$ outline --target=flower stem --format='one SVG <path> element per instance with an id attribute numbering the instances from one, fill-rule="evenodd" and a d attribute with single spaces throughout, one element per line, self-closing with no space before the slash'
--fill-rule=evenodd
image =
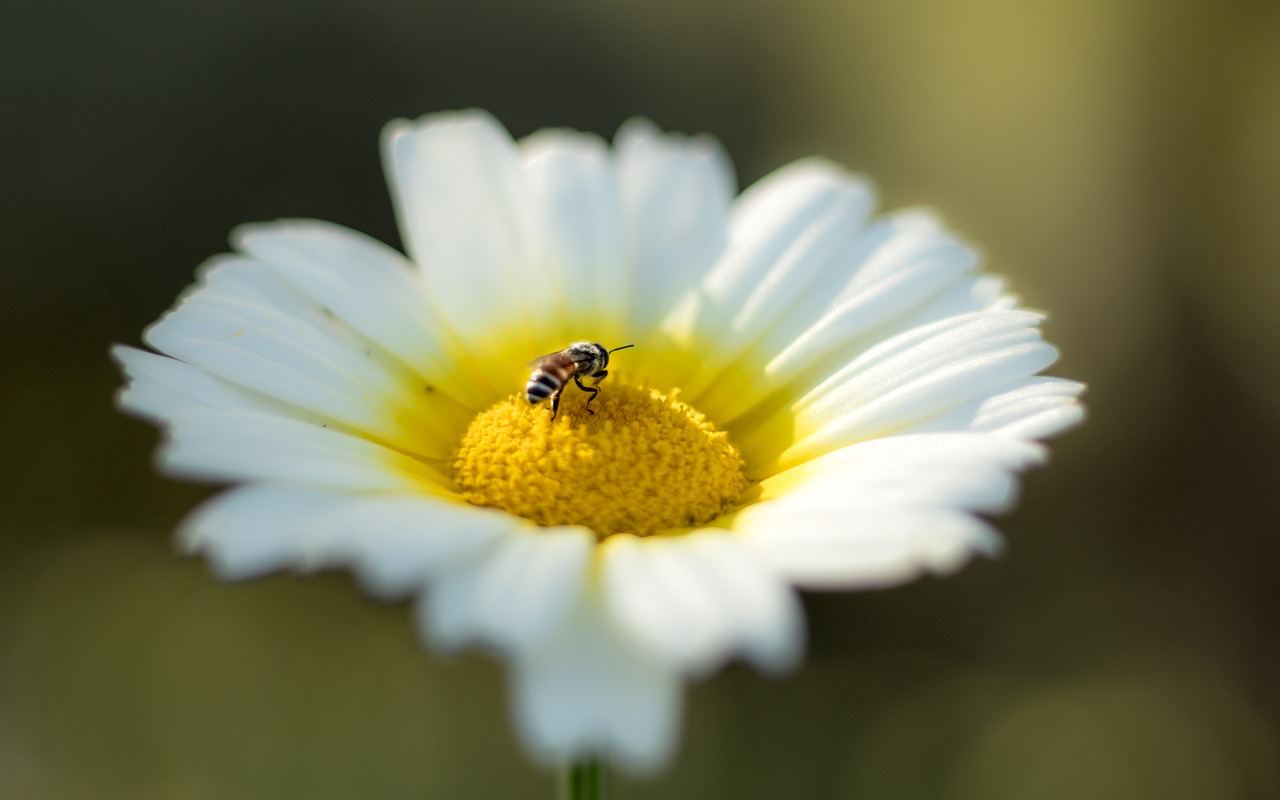
<path id="1" fill-rule="evenodd" d="M 558 800 L 607 800 L 607 777 L 604 764 L 599 759 L 568 763 L 561 773 Z"/>

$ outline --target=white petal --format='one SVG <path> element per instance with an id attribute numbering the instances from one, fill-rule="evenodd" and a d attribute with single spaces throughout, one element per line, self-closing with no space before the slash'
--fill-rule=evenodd
<path id="1" fill-rule="evenodd" d="M 530 257 L 536 268 L 525 275 L 524 292 L 526 304 L 538 312 L 541 329 L 561 341 L 617 336 L 617 331 L 583 330 L 579 318 L 588 313 L 618 325 L 624 315 L 626 264 L 622 241 L 620 200 L 615 169 L 606 144 L 596 136 L 561 130 L 546 130 L 520 141 L 519 145 L 529 186 L 531 226 Z"/>
<path id="2" fill-rule="evenodd" d="M 729 620 L 722 612 L 718 601 L 691 560 L 682 559 L 677 547 L 669 546 L 666 536 L 651 540 L 627 535 L 609 537 L 603 545 L 603 584 L 610 613 L 625 633 L 669 663 L 671 667 L 702 674 L 717 665 L 730 646 L 732 633 Z"/>
<path id="3" fill-rule="evenodd" d="M 121 408 L 161 424 L 176 414 L 195 408 L 238 408 L 265 413 L 292 413 L 296 410 L 283 403 L 227 382 L 182 361 L 125 346 L 114 346 L 110 352 L 126 374 L 128 382 L 117 395 Z"/>
<path id="4" fill-rule="evenodd" d="M 733 528 L 785 577 L 806 588 L 854 588 L 893 585 L 925 572 L 948 572 L 958 567 L 972 552 L 993 553 L 999 545 L 996 533 L 969 512 L 993 513 L 1007 510 L 1014 500 L 1017 486 L 1012 474 L 1044 460 L 1044 447 L 1000 432 L 920 433 L 888 437 L 845 447 L 765 480 L 760 487 L 766 499 L 737 513 Z"/>
<path id="5" fill-rule="evenodd" d="M 825 509 L 780 500 L 746 509 L 735 528 L 779 574 L 805 589 L 858 589 L 891 586 L 910 580 L 924 572 L 949 573 L 959 568 L 973 552 L 989 554 L 999 549 L 999 537 L 987 524 L 967 514 L 936 509 L 898 509 L 864 510 L 842 508 L 834 501 Z"/>
<path id="6" fill-rule="evenodd" d="M 964 430 L 993 431 L 1024 439 L 1043 439 L 1057 434 L 1082 422 L 1085 410 L 1078 400 L 1085 387 L 1077 382 L 1048 377 L 1035 377 L 1020 382 L 998 394 L 968 402 L 914 426 L 912 430 L 921 431 Z"/>
<path id="7" fill-rule="evenodd" d="M 757 561 L 732 535 L 721 531 L 700 531 L 680 537 L 639 538 L 627 535 L 612 536 L 603 544 L 603 591 L 609 613 L 622 631 L 671 667 L 686 672 L 705 675 L 738 651 L 766 669 L 778 672 L 794 664 L 804 640 L 799 604 L 788 588 Z"/>
<path id="8" fill-rule="evenodd" d="M 528 749 L 541 760 L 554 763 L 589 757 L 602 757 L 624 769 L 637 773 L 652 772 L 668 762 L 678 741 L 681 704 L 681 682 L 677 674 L 615 631 L 602 612 L 602 599 L 593 593 L 575 606 L 571 615 L 535 648 L 521 655 L 511 669 L 516 725 Z"/>
<path id="9" fill-rule="evenodd" d="M 317 525 L 344 503 L 346 498 L 338 493 L 293 487 L 253 486 L 228 491 L 200 506 L 184 521 L 178 532 L 179 542 L 185 551 L 203 553 L 219 576 L 227 580 L 249 579 L 287 567 L 311 568 L 317 561 L 309 540 L 315 538 Z"/>
<path id="10" fill-rule="evenodd" d="M 327 564 L 351 564 L 366 589 L 380 597 L 401 597 L 420 589 L 423 584 L 497 546 L 503 538 L 524 526 L 523 521 L 502 512 L 474 507 L 461 502 L 420 495 L 368 495 L 352 499 L 324 523 L 329 537 L 322 558 Z"/>
<path id="11" fill-rule="evenodd" d="M 628 259 L 621 293 L 629 308 L 625 315 L 627 329 L 620 334 L 629 340 L 640 339 L 687 289 L 696 285 L 725 248 L 730 205 L 736 187 L 733 170 L 719 143 L 707 136 L 686 137 L 662 133 L 648 120 L 634 119 L 621 126 L 614 140 L 622 211 L 624 248 Z"/>
<path id="12" fill-rule="evenodd" d="M 987 275 L 968 276 L 952 284 L 946 290 L 912 313 L 903 317 L 896 325 L 887 326 L 884 333 L 885 339 L 903 332 L 944 319 L 965 315 L 980 311 L 1005 312 L 1020 309 L 1020 299 L 1008 293 L 1002 279 Z"/>
<path id="13" fill-rule="evenodd" d="M 169 473 L 192 479 L 222 481 L 261 481 L 352 490 L 446 492 L 453 486 L 438 468 L 357 436 L 305 421 L 242 410 L 214 409 L 193 409 L 171 416 L 168 437 L 159 454 L 160 467 Z"/>
<path id="14" fill-rule="evenodd" d="M 520 525 L 509 515 L 413 494 L 352 494 L 318 489 L 260 484 L 231 490 L 206 503 L 184 522 L 178 536 L 188 550 L 206 552 L 219 574 L 228 579 L 246 578 L 284 567 L 307 570 L 351 564 L 368 590 L 382 597 L 398 597 L 417 590 L 435 575 L 494 546 L 500 537 Z"/>
<path id="15" fill-rule="evenodd" d="M 145 334 L 146 341 L 155 348 L 227 380 L 318 415 L 432 457 L 445 457 L 452 447 L 452 435 L 462 424 L 462 408 L 433 398 L 430 392 L 405 382 L 396 370 L 338 320 L 329 318 L 261 264 L 241 259 L 223 259 L 205 272 L 202 282 Z M 435 425 L 413 424 L 424 415 L 442 415 Z"/>
<path id="16" fill-rule="evenodd" d="M 343 227 L 319 221 L 299 220 L 240 226 L 233 234 L 233 243 L 276 272 L 313 303 L 327 310 L 420 376 L 429 379 L 440 389 L 466 400 L 468 385 L 460 376 L 447 349 L 447 334 L 425 294 L 420 273 L 401 254 L 377 241 Z M 446 379 L 454 382 L 444 387 Z"/>
<path id="17" fill-rule="evenodd" d="M 796 503 L 826 506 L 834 502 L 839 508 L 933 507 L 997 513 L 1007 510 L 1014 501 L 1017 486 L 1012 474 L 1043 462 L 1046 453 L 1042 445 L 1003 435 L 973 432 L 921 433 L 886 437 L 844 447 L 768 478 L 759 485 L 765 496 Z"/>
<path id="18" fill-rule="evenodd" d="M 873 189 L 868 183 L 827 162 L 813 158 L 789 165 L 766 177 L 746 191 L 735 203 L 730 228 L 730 248 L 707 277 L 703 286 L 719 311 L 731 313 L 731 330 L 742 335 L 759 331 L 797 299 L 822 271 L 835 254 L 852 243 L 876 203 Z"/>
<path id="19" fill-rule="evenodd" d="M 517 653 L 535 645 L 561 623 L 582 595 L 595 540 L 586 528 L 556 528 L 521 531 L 506 536 L 495 551 L 472 563 L 456 568 L 432 586 L 418 605 L 419 628 L 433 646 L 449 652 L 470 644 L 485 644 L 505 653 Z"/>
<path id="20" fill-rule="evenodd" d="M 530 221 L 525 212 L 529 204 L 516 146 L 502 126 L 491 115 L 474 110 L 428 116 L 414 122 L 399 120 L 389 123 L 383 131 L 384 162 L 408 253 L 422 270 L 433 302 L 451 326 L 473 347 L 492 346 L 492 336 L 510 334 L 507 325 L 527 331 L 534 321 L 520 294 L 525 282 L 520 272 L 527 269 Z"/>
<path id="21" fill-rule="evenodd" d="M 839 253 L 851 244 L 875 203 L 871 187 L 827 162 L 811 160 L 790 165 L 749 188 L 734 206 L 727 249 L 703 281 L 694 329 L 690 335 L 707 344 L 700 373 L 681 382 L 682 389 L 693 395 L 700 393 L 707 380 L 756 341 L 821 279 Z"/>
<path id="22" fill-rule="evenodd" d="M 769 362 L 765 372 L 774 380 L 780 380 L 820 364 L 820 359 L 840 349 L 845 354 L 863 349 L 863 336 L 919 306 L 976 265 L 977 255 L 949 236 L 923 226 L 923 231 L 899 227 L 892 236 L 861 259 L 857 256 L 847 256 L 852 277 L 834 298 L 819 292 L 808 298 L 814 305 L 799 310 L 788 319 L 789 324 L 771 333 L 770 343 L 783 344 Z M 867 232 L 868 237 L 879 237 L 879 229 Z M 865 247 L 860 236 L 854 246 Z"/>
<path id="23" fill-rule="evenodd" d="M 1027 312 L 981 312 L 946 320 L 908 332 L 867 352 L 795 404 L 796 441 L 779 459 L 784 468 L 848 444 L 903 429 L 911 424 L 981 396 L 992 394 L 1047 367 L 1058 357 L 1055 349 L 1043 342 L 1034 326 L 1040 317 Z"/>
<path id="24" fill-rule="evenodd" d="M 719 419 L 731 421 L 771 394 L 785 387 L 793 397 L 802 394 L 849 362 L 850 357 L 899 332 L 903 320 L 912 320 L 925 307 L 975 266 L 977 255 L 943 232 L 931 218 L 909 213 L 879 220 L 851 241 L 848 249 L 833 256 L 818 282 L 787 311 L 770 330 L 741 356 L 743 381 L 733 369 L 722 372 L 712 390 L 697 399 L 698 405 L 714 411 Z"/>

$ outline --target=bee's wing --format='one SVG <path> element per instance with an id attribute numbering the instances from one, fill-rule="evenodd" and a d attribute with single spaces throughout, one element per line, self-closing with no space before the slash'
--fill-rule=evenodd
<path id="1" fill-rule="evenodd" d="M 540 365 L 545 361 L 559 354 L 564 351 L 555 351 L 542 355 L 529 362 L 527 366 L 533 368 Z"/>

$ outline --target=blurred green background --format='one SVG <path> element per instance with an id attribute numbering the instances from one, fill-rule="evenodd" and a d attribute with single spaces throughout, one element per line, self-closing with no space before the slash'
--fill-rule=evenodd
<path id="1" fill-rule="evenodd" d="M 111 409 L 118 375 L 105 356 L 110 342 L 135 343 L 238 222 L 316 216 L 398 242 L 377 156 L 377 132 L 388 118 L 472 105 L 491 109 L 517 136 L 558 124 L 611 134 L 626 117 L 644 113 L 668 129 L 714 132 L 732 153 L 744 185 L 793 157 L 821 152 L 876 177 L 889 206 L 929 203 L 976 243 L 1031 305 L 1053 311 L 1046 333 L 1066 354 L 1053 372 L 1090 383 L 1091 422 L 1054 444 L 1055 464 L 1028 477 L 1020 510 L 1000 523 L 1010 542 L 1003 558 L 888 592 L 807 597 L 812 641 L 807 665 L 789 680 L 769 681 L 739 666 L 692 688 L 679 761 L 657 780 L 617 782 L 617 798 L 1193 799 L 1280 797 L 1280 9 L 1262 0 L 1084 0 L 624 2 L 494 0 L 92 2 L 6 3 L 0 11 L 0 689 L 0 798 L 288 798 L 551 797 L 551 778 L 527 762 L 512 737 L 501 668 L 479 655 L 444 661 L 419 650 L 405 608 L 367 602 L 341 574 L 222 586 L 198 563 L 174 557 L 168 532 L 206 490 L 159 479 L 149 466 L 155 431 Z"/>

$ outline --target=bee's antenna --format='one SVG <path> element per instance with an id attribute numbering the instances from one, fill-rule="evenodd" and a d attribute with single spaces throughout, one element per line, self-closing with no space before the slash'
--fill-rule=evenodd
<path id="1" fill-rule="evenodd" d="M 608 351 L 610 354 L 617 351 L 623 349 L 631 348 L 635 346 L 634 344 L 630 344 L 614 348 Z"/>

